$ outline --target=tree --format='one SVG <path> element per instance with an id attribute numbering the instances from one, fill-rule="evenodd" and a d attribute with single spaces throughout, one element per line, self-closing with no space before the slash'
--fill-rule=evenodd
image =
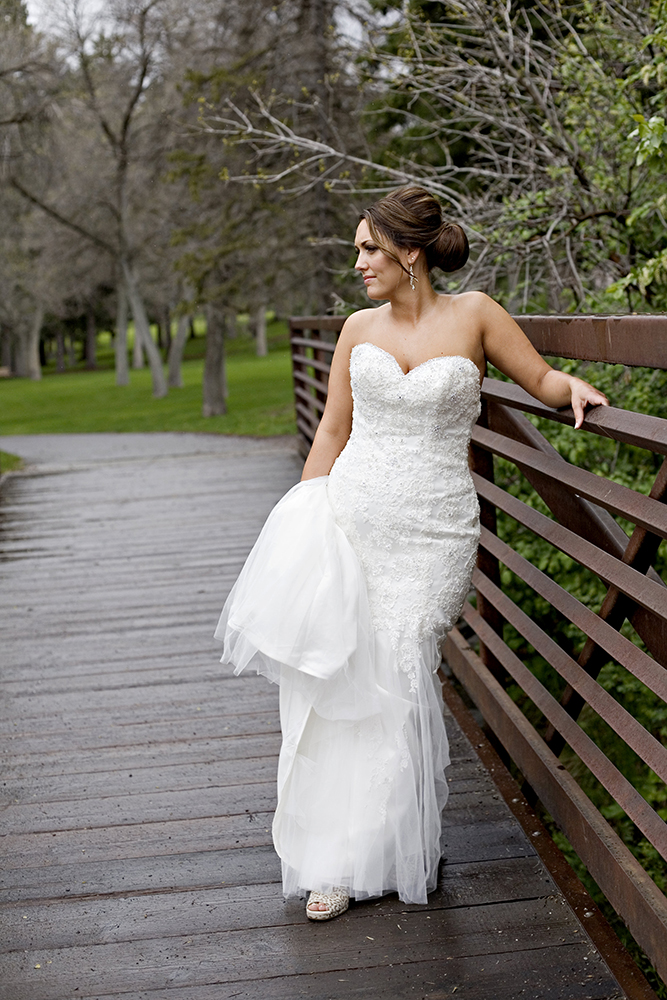
<path id="1" fill-rule="evenodd" d="M 23 233 L 29 213 L 21 200 L 7 187 L 6 178 L 20 158 L 22 149 L 42 134 L 46 114 L 53 92 L 53 52 L 28 24 L 26 6 L 19 0 L 0 0 L 0 136 L 2 144 L 0 219 L 0 336 L 3 346 L 3 359 L 16 374 L 36 379 L 42 378 L 39 354 L 39 335 L 44 308 L 39 296 L 32 271 L 33 257 L 24 244 Z"/>
<path id="2" fill-rule="evenodd" d="M 76 2 L 67 9 L 67 72 L 59 94 L 58 119 L 50 130 L 48 154 L 34 157 L 29 183 L 24 180 L 25 171 L 13 172 L 12 185 L 30 202 L 90 245 L 106 252 L 114 263 L 119 288 L 119 315 L 125 297 L 133 316 L 136 333 L 151 365 L 154 395 L 161 396 L 167 392 L 160 354 L 150 332 L 140 273 L 145 264 L 146 248 L 155 233 L 150 194 L 164 166 L 163 152 L 168 146 L 170 109 L 164 97 L 174 97 L 175 87 L 169 93 L 161 74 L 165 51 L 174 29 L 168 0 L 119 0 L 107 14 L 107 24 L 85 23 Z M 127 377 L 119 361 L 119 380 Z M 57 162 L 58 170 L 51 173 L 48 168 Z M 124 350 L 122 331 L 118 348 Z"/>
<path id="3" fill-rule="evenodd" d="M 665 98 L 664 61 L 665 0 L 641 0 L 630 5 L 618 0 L 592 0 L 584 5 L 496 0 L 454 0 L 446 5 L 414 1 L 407 6 L 397 1 L 381 4 L 398 15 L 371 29 L 364 62 L 367 88 L 366 132 L 374 144 L 362 154 L 348 147 L 342 134 L 314 139 L 283 113 L 278 101 L 255 92 L 255 109 L 241 108 L 229 101 L 205 119 L 210 129 L 255 151 L 254 182 L 274 185 L 285 178 L 285 170 L 264 170 L 262 161 L 279 149 L 292 151 L 296 159 L 290 172 L 293 188 L 316 184 L 318 173 L 326 172 L 333 190 L 385 189 L 406 182 L 422 183 L 442 199 L 452 216 L 465 224 L 473 241 L 473 265 L 453 287 L 478 286 L 498 295 L 513 309 L 581 310 L 611 305 L 605 289 L 642 259 L 653 258 L 657 231 L 637 209 L 646 203 L 647 187 L 659 181 L 636 169 L 634 145 L 623 141 L 631 115 L 649 115 Z M 372 126 L 380 120 L 392 123 L 388 136 Z"/>
<path id="4" fill-rule="evenodd" d="M 627 219 L 628 229 L 633 232 L 639 226 L 648 231 L 648 242 L 652 242 L 654 253 L 634 263 L 627 275 L 613 285 L 611 290 L 620 295 L 636 291 L 653 308 L 667 309 L 667 249 L 664 245 L 667 234 L 667 196 L 664 191 L 665 157 L 667 150 L 667 133 L 664 115 L 653 114 L 648 119 L 641 113 L 634 113 L 632 117 L 635 126 L 626 138 L 635 142 L 635 165 L 643 180 L 643 196 Z M 635 71 L 632 83 L 650 87 L 653 93 L 648 103 L 650 107 L 664 109 L 665 68 L 667 60 L 667 4 L 658 5 L 655 30 L 644 38 L 643 47 L 650 59 Z"/>
<path id="5" fill-rule="evenodd" d="M 242 119 L 262 99 L 278 105 L 307 136 L 331 138 L 348 125 L 350 105 L 357 99 L 356 86 L 343 74 L 334 22 L 334 0 L 301 0 L 276 4 L 265 0 L 247 0 L 242 4 L 212 2 L 199 26 L 207 38 L 206 54 L 188 74 L 191 116 L 189 141 L 173 156 L 172 183 L 187 187 L 192 199 L 190 213 L 175 236 L 182 250 L 178 266 L 200 302 L 214 304 L 216 317 L 244 311 L 257 318 L 257 353 L 266 351 L 264 325 L 267 302 L 279 311 L 331 312 L 336 302 L 337 262 L 331 253 L 340 254 L 340 207 L 331 200 L 326 169 L 318 173 L 317 180 L 290 194 L 279 181 L 272 185 L 255 182 L 258 176 L 290 176 L 297 170 L 292 149 L 280 146 L 249 151 L 241 145 L 221 143 L 216 108 L 232 108 Z M 207 352 L 204 409 L 207 413 L 220 412 L 223 378 L 221 362 L 225 321 L 214 322 L 216 346 Z M 216 384 L 215 398 L 208 396 Z"/>

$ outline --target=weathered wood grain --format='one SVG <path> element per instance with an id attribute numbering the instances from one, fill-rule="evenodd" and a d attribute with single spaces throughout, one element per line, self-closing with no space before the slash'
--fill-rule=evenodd
<path id="1" fill-rule="evenodd" d="M 3 815 L 3 827 L 10 833 L 86 829 L 92 827 L 157 822 L 167 820 L 209 817 L 224 814 L 265 811 L 275 807 L 275 779 L 267 782 L 221 788 L 198 788 L 179 791 L 157 788 L 154 792 L 90 799 L 84 807 L 79 802 L 33 803 L 7 802 Z"/>
<path id="2" fill-rule="evenodd" d="M 220 608 L 271 506 L 298 477 L 298 463 L 282 443 L 279 449 L 92 463 L 10 478 L 0 497 L 0 617 L 3 623 L 0 717 L 0 752 L 7 763 L 0 786 L 3 869 L 0 881 L 0 1000 L 264 1000 L 438 997 L 611 1000 L 622 995 L 463 735 L 451 718 L 450 798 L 443 825 L 444 860 L 439 887 L 425 907 L 405 906 L 395 895 L 353 906 L 348 914 L 328 926 L 308 923 L 301 903 L 281 900 L 280 866 L 270 843 L 279 732 L 276 688 L 255 676 L 235 678 L 218 663 L 219 647 L 211 638 Z"/>
<path id="3" fill-rule="evenodd" d="M 247 712 L 194 714 L 164 721 L 136 721 L 121 725 L 112 724 L 102 731 L 95 727 L 63 728 L 58 720 L 52 720 L 49 731 L 21 729 L 19 723 L 0 745 L 6 757 L 11 753 L 14 758 L 23 755 L 50 755 L 70 751 L 138 746 L 146 747 L 167 742 L 176 745 L 185 742 L 206 740 L 224 735 L 236 736 L 272 733 L 279 733 L 279 720 L 274 698 L 266 710 L 258 706 L 254 712 L 252 703 Z"/>
<path id="4" fill-rule="evenodd" d="M 230 815 L 172 820 L 76 830 L 76 837 L 68 830 L 7 835 L 3 841 L 3 859 L 2 884 L 8 887 L 14 885 L 13 869 L 21 869 L 73 865 L 98 861 L 114 861 L 144 857 L 155 858 L 188 850 L 192 852 L 219 851 L 241 846 L 246 847 L 265 846 L 271 842 L 270 829 L 273 816 L 273 809 L 247 811 Z"/>
<path id="5" fill-rule="evenodd" d="M 93 750 L 61 748 L 56 761 L 52 753 L 13 755 L 11 764 L 3 771 L 6 778 L 19 780 L 29 775 L 33 779 L 61 778 L 66 775 L 94 774 L 128 771 L 135 773 L 141 768 L 157 768 L 182 765 L 206 765 L 212 762 L 247 759 L 253 754 L 257 757 L 271 756 L 274 760 L 280 746 L 280 736 L 278 731 L 268 735 L 259 734 L 224 737 L 218 734 L 207 739 L 140 744 L 125 746 L 97 747 Z"/>
<path id="6" fill-rule="evenodd" d="M 183 915 L 187 914 L 189 934 L 247 928 L 251 909 L 258 927 L 279 926 L 302 921 L 301 907 L 283 903 L 279 880 L 271 883 L 230 885 L 193 890 L 187 887 L 179 891 L 155 891 L 149 900 L 143 895 L 106 896 L 95 901 L 95 921 L 86 924 L 84 917 L 90 912 L 90 897 L 73 898 L 63 902 L 61 896 L 16 904 L 8 920 L 17 949 L 66 947 L 76 934 L 78 947 L 104 943 L 154 938 L 181 937 L 183 929 Z M 535 893 L 535 860 L 527 858 L 516 859 L 445 867 L 438 891 L 431 894 L 427 906 L 429 910 L 521 900 Z M 383 913 L 402 913 L 422 910 L 401 904 L 394 895 L 383 902 Z M 555 892 L 553 881 L 545 874 L 542 888 L 546 898 Z M 358 912 L 363 915 L 367 908 L 359 905 Z"/>
<path id="7" fill-rule="evenodd" d="M 377 967 L 380 955 L 386 964 L 439 961 L 444 965 L 456 957 L 477 957 L 480 966 L 493 957 L 512 952 L 568 946 L 577 948 L 580 936 L 566 918 L 562 906 L 550 900 L 506 902 L 461 909 L 425 910 L 409 913 L 381 912 L 378 908 L 361 904 L 323 932 L 302 919 L 287 926 L 266 926 L 153 939 L 61 949 L 40 948 L 10 953 L 5 958 L 8 974 L 17 981 L 27 974 L 35 984 L 35 971 L 43 971 L 38 995 L 45 1000 L 60 1000 L 63 982 L 69 989 L 95 996 L 115 991 L 164 988 L 177 985 L 182 989 L 217 981 L 269 980 L 277 973 L 294 976 Z M 34 1000 L 35 993 L 17 991 L 16 1000 Z M 56 966 L 57 977 L 50 975 L 48 962 Z"/>
<path id="8" fill-rule="evenodd" d="M 396 963 L 365 969 L 348 969 L 327 973 L 311 973 L 297 977 L 277 975 L 269 978 L 188 987 L 187 1000 L 296 1000 L 303 997 L 309 1000 L 376 1000 L 381 997 L 397 1000 L 412 1000 L 416 997 L 440 1000 L 462 997 L 466 1000 L 514 1000 L 518 997 L 536 1000 L 621 1000 L 622 995 L 611 991 L 609 980 L 590 968 L 590 954 L 585 945 L 569 946 L 555 954 L 548 949 L 506 953 L 484 959 L 452 956 L 445 965 L 442 961 Z M 178 983 L 172 988 L 126 993 L 105 994 L 105 1000 L 180 1000 Z M 549 969 L 548 978 L 544 973 L 546 961 Z"/>

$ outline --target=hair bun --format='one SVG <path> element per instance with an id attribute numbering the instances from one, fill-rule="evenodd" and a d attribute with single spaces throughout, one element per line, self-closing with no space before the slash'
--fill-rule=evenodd
<path id="1" fill-rule="evenodd" d="M 365 210 L 360 217 L 367 222 L 372 238 L 383 252 L 406 270 L 397 253 L 397 249 L 410 250 L 419 249 L 424 251 L 428 270 L 435 266 L 446 272 L 456 271 L 466 263 L 469 255 L 468 241 L 465 232 L 459 225 L 443 221 L 441 205 L 437 199 L 425 189 L 417 186 L 406 186 L 391 192 Z"/>
<path id="2" fill-rule="evenodd" d="M 469 245 L 467 237 L 462 227 L 457 224 L 444 222 L 435 240 L 426 250 L 427 263 L 429 268 L 436 266 L 445 272 L 453 272 L 463 267 L 469 258 Z"/>

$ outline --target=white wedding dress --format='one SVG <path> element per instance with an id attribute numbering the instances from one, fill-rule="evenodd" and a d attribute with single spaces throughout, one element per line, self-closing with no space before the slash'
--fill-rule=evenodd
<path id="1" fill-rule="evenodd" d="M 236 674 L 251 666 L 279 683 L 283 739 L 278 772 L 278 802 L 273 827 L 274 844 L 282 862 L 285 896 L 342 886 L 357 900 L 396 890 L 404 902 L 423 903 L 436 884 L 440 852 L 441 814 L 447 798 L 445 768 L 450 760 L 436 671 L 440 663 L 439 641 L 456 622 L 469 587 L 479 536 L 478 503 L 467 464 L 471 428 L 479 413 L 479 370 L 470 359 L 458 356 L 436 357 L 404 374 L 393 355 L 367 342 L 353 347 L 350 366 L 354 405 L 351 437 L 328 476 L 297 484 L 274 508 L 224 607 L 215 636 L 225 642 L 222 660 L 234 664 Z"/>

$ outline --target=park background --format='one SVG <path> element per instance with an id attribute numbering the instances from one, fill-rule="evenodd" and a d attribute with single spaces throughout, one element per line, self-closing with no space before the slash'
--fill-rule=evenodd
<path id="1" fill-rule="evenodd" d="M 346 314 L 367 303 L 354 273 L 353 233 L 360 209 L 398 185 L 419 182 L 441 199 L 447 217 L 464 225 L 471 240 L 471 262 L 460 274 L 435 276 L 440 291 L 485 290 L 513 313 L 630 313 L 667 311 L 667 193 L 665 179 L 667 72 L 667 4 L 662 0 L 149 0 L 66 1 L 28 8 L 21 0 L 0 0 L 0 434 L 175 430 L 258 435 L 291 434 L 295 431 L 287 320 L 290 315 Z M 659 460 L 626 445 L 539 425 L 565 458 L 646 493 L 655 477 Z M 620 407 L 667 418 L 667 372 L 660 370 L 558 362 L 562 368 L 588 377 Z M 503 518 L 498 528 L 521 552 L 596 611 L 605 591 L 598 579 Z M 663 890 L 667 888 L 665 864 L 567 748 L 563 760 Z M 580 723 L 666 820 L 666 788 L 591 711 Z M 658 739 L 667 740 L 665 705 L 617 665 L 608 664 L 600 680 Z M 575 657 L 579 637 L 506 570 L 503 588 Z M 506 626 L 506 640 L 554 691 L 557 680 L 522 637 Z M 521 499 L 539 504 L 514 466 L 496 459 L 496 479 Z M 662 998 L 667 994 L 611 910 L 607 914 L 636 955 Z M 562 836 L 553 832 L 601 905 L 606 905 Z M 655 568 L 667 572 L 664 542 Z M 3 471 L 20 463 L 2 454 Z M 642 645 L 627 621 L 622 632 Z"/>

